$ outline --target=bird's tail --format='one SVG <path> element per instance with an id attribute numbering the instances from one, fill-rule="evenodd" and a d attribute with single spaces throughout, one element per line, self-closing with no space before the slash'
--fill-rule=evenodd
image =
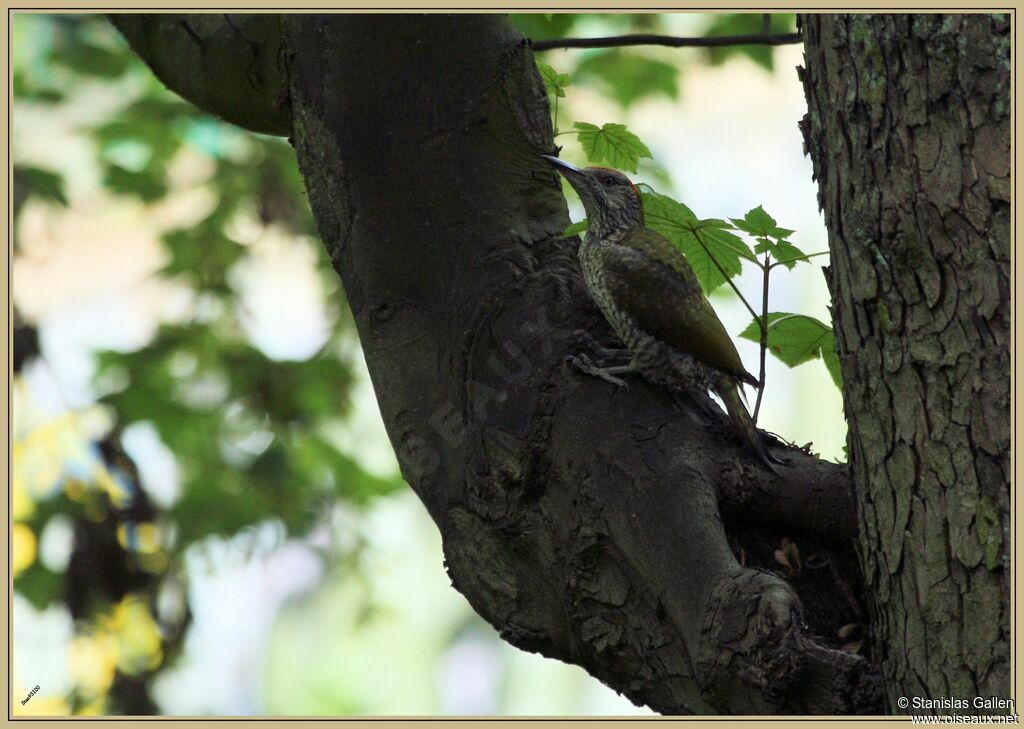
<path id="1" fill-rule="evenodd" d="M 774 466 L 771 459 L 764 446 L 753 422 L 741 399 L 739 388 L 736 382 L 731 379 L 722 378 L 715 389 L 717 393 L 724 403 L 732 424 L 740 433 L 760 462 L 776 476 L 780 475 Z"/>

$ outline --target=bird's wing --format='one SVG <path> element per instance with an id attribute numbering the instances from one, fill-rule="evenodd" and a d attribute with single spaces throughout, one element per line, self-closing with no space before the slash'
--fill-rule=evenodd
<path id="1" fill-rule="evenodd" d="M 757 380 L 745 370 L 734 344 L 701 289 L 697 277 L 684 257 L 667 239 L 648 229 L 640 229 L 631 233 L 617 244 L 602 246 L 599 253 L 611 295 L 617 305 L 631 314 L 642 329 L 702 362 L 730 374 L 743 381 L 756 384 Z"/>

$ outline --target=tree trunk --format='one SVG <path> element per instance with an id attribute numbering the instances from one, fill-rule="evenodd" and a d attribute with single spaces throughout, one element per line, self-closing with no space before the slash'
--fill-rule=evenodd
<path id="1" fill-rule="evenodd" d="M 757 466 L 722 416 L 686 416 L 668 394 L 636 381 L 626 391 L 572 370 L 565 358 L 613 336 L 581 285 L 575 240 L 560 237 L 569 220 L 555 175 L 538 155 L 554 151 L 547 100 L 528 46 L 503 18 L 495 16 L 291 16 L 235 18 L 232 26 L 269 41 L 285 80 L 291 136 L 323 240 L 343 281 L 387 429 L 405 477 L 439 525 L 452 582 L 508 642 L 579 665 L 634 701 L 667 713 L 847 713 L 880 711 L 881 691 L 872 665 L 861 656 L 838 651 L 840 626 L 867 619 L 853 546 L 855 515 L 845 470 L 793 449 L 781 481 Z M 232 103 L 237 87 L 218 97 L 219 69 L 188 60 L 205 56 L 203 36 L 190 29 L 196 52 L 179 65 L 161 55 L 160 39 L 186 33 L 178 17 L 119 16 L 114 22 L 172 90 L 190 88 L 179 76 L 204 72 L 203 103 L 212 110 Z M 772 556 L 783 536 L 798 542 L 807 567 L 783 576 Z M 283 86 L 279 79 L 262 79 L 254 95 Z M 213 40 L 231 30 L 207 27 Z"/>
<path id="2" fill-rule="evenodd" d="M 818 183 L 832 251 L 829 281 L 843 376 L 849 452 L 858 506 L 862 566 L 872 600 L 872 640 L 884 667 L 890 704 L 897 708 L 897 698 L 1009 696 L 1010 262 L 1009 196 L 1010 190 L 1009 19 L 1004 15 L 807 15 L 801 19 L 806 45 L 806 69 L 802 76 L 810 110 L 803 127 Z"/>

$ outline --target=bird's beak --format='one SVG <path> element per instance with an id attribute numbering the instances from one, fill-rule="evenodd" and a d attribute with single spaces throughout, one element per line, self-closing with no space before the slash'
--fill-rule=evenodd
<path id="1" fill-rule="evenodd" d="M 556 157 L 548 155 L 541 155 L 541 157 L 547 161 L 560 172 L 564 174 L 569 173 L 574 173 L 566 176 L 571 180 L 574 177 L 583 175 L 585 173 L 580 168 Z"/>

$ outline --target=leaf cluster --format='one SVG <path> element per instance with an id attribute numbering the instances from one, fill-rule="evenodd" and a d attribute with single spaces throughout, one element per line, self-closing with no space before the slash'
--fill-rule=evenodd
<path id="1" fill-rule="evenodd" d="M 286 361 L 271 358 L 248 339 L 241 325 L 244 309 L 232 273 L 253 255 L 251 246 L 237 237 L 237 221 L 242 218 L 283 231 L 298 246 L 306 246 L 315 229 L 291 147 L 282 140 L 244 134 L 198 111 L 163 88 L 102 17 L 19 16 L 17 31 L 38 41 L 32 55 L 15 66 L 15 104 L 40 105 L 58 115 L 70 114 L 77 88 L 102 80 L 116 88 L 125 101 L 110 117 L 79 124 L 79 131 L 90 139 L 104 192 L 154 205 L 182 189 L 172 170 L 183 154 L 203 159 L 209 175 L 198 182 L 216 198 L 210 212 L 196 223 L 172 229 L 162 237 L 167 262 L 158 275 L 186 290 L 193 304 L 185 319 L 160 326 L 151 341 L 134 351 L 105 351 L 96 355 L 96 388 L 115 420 L 115 435 L 133 424 L 150 424 L 175 457 L 181 479 L 181 497 L 152 517 L 167 538 L 164 544 L 172 572 L 186 550 L 214 535 L 231 537 L 268 521 L 279 522 L 285 535 L 307 535 L 336 503 L 365 504 L 400 487 L 400 478 L 377 478 L 337 445 L 332 433 L 349 416 L 354 330 L 347 315 L 335 318 L 326 345 L 309 359 Z M 15 150 L 15 214 L 31 201 L 57 207 L 75 205 L 61 172 L 19 159 Z M 15 589 L 40 607 L 65 597 L 69 575 L 51 571 L 36 561 L 15 579 Z M 38 499 L 24 523 L 38 536 L 55 516 L 84 517 L 84 502 L 70 498 L 63 480 Z M 316 266 L 334 297 L 332 306 L 343 309 L 344 297 L 337 294 L 337 279 L 321 246 L 315 246 Z M 127 524 L 125 514 L 102 504 L 91 507 Z M 100 493 L 87 483 L 86 493 Z"/>
<path id="2" fill-rule="evenodd" d="M 759 343 L 787 366 L 793 367 L 813 359 L 822 359 L 837 387 L 842 384 L 832 329 L 827 324 L 807 315 L 768 311 L 764 306 L 758 313 L 733 282 L 745 263 L 761 268 L 765 290 L 769 285 L 771 272 L 779 266 L 791 270 L 823 253 L 806 254 L 789 239 L 796 231 L 784 228 L 759 205 L 739 219 L 700 218 L 684 204 L 643 184 L 641 195 L 645 224 L 665 237 L 679 249 L 694 271 L 706 296 L 727 282 L 751 312 L 752 321 L 739 335 Z M 622 123 L 595 124 L 577 121 L 573 125 L 576 134 L 588 162 L 636 172 L 641 159 L 653 157 L 650 148 Z M 573 78 L 538 60 L 539 69 L 549 94 L 555 98 L 564 98 Z M 581 220 L 570 225 L 562 235 L 578 235 L 587 229 L 587 220 Z"/>

